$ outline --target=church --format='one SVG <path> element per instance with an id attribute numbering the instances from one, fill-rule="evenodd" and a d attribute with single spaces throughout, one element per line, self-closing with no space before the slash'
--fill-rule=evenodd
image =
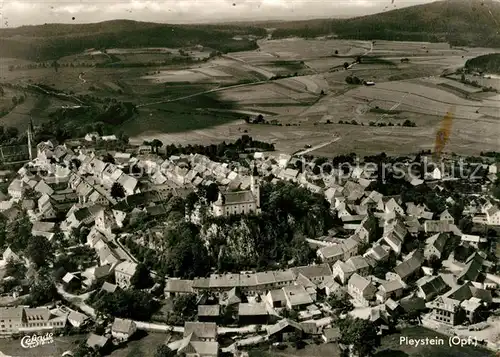
<path id="1" fill-rule="evenodd" d="M 255 166 L 251 178 L 250 190 L 227 192 L 219 192 L 218 199 L 212 205 L 212 212 L 214 216 L 226 216 L 240 214 L 260 214 L 260 183 Z"/>

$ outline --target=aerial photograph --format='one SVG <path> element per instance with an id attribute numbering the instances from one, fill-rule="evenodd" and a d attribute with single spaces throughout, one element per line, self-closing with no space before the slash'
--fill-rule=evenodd
<path id="1" fill-rule="evenodd" d="M 500 0 L 0 0 L 0 357 L 500 357 Z"/>

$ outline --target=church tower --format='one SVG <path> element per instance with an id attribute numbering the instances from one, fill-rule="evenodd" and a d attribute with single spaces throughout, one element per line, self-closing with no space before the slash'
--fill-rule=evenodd
<path id="1" fill-rule="evenodd" d="M 253 195 L 255 199 L 257 211 L 258 210 L 259 212 L 260 208 L 260 184 L 259 175 L 256 167 L 254 163 L 253 170 L 251 176 L 251 184 L 250 188 Z"/>
<path id="2" fill-rule="evenodd" d="M 27 133 L 28 146 L 29 160 L 31 161 L 33 160 L 32 147 L 32 141 L 33 129 L 33 125 L 31 117 L 30 118 L 30 122 Z"/>

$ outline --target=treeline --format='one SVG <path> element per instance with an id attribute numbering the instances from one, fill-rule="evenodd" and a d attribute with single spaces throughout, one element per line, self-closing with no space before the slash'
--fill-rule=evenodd
<path id="1" fill-rule="evenodd" d="M 179 48 L 188 46 L 201 45 L 224 53 L 251 50 L 258 48 L 256 41 L 247 38 L 233 39 L 236 33 L 245 33 L 246 29 L 248 33 L 263 33 L 263 29 L 247 28 L 233 28 L 229 26 L 223 29 L 209 26 L 193 26 L 143 23 L 131 21 L 110 21 L 106 23 L 82 25 L 69 25 L 53 24 L 45 26 L 34 26 L 30 28 L 9 29 L 0 31 L 0 56 L 4 57 L 23 58 L 36 61 L 45 61 L 83 52 L 90 48 L 121 48 L 160 47 Z"/>
<path id="2" fill-rule="evenodd" d="M 212 160 L 217 160 L 222 158 L 233 159 L 239 158 L 239 154 L 251 151 L 263 150 L 264 151 L 274 151 L 275 149 L 274 144 L 253 140 L 253 138 L 248 135 L 243 135 L 242 137 L 231 143 L 227 143 L 224 141 L 217 145 L 214 144 L 205 146 L 203 145 L 197 145 L 177 146 L 174 144 L 166 145 L 166 151 L 168 155 L 180 155 L 199 154 L 207 156 Z"/>
<path id="3" fill-rule="evenodd" d="M 489 54 L 480 56 L 467 60 L 465 64 L 465 69 L 469 71 L 476 71 L 481 73 L 485 72 L 490 73 L 500 73 L 500 53 Z"/>
<path id="4" fill-rule="evenodd" d="M 463 46 L 500 47 L 500 37 L 497 26 L 491 18 L 500 18 L 500 6 L 495 2 L 489 2 L 488 11 L 478 11 L 471 11 L 471 5 L 467 2 L 455 2 L 443 1 L 430 4 L 409 7 L 372 15 L 349 19 L 313 20 L 297 25 L 291 23 L 288 28 L 286 23 L 272 33 L 274 38 L 279 38 L 295 36 L 309 38 L 328 35 L 334 35 L 340 38 L 366 40 L 413 41 L 426 42 L 448 42 L 454 46 Z"/>

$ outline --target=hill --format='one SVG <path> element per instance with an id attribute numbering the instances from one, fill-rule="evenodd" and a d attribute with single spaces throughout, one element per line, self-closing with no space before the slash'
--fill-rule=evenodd
<path id="1" fill-rule="evenodd" d="M 349 19 L 313 20 L 288 23 L 276 23 L 276 29 L 273 33 L 273 38 L 279 38 L 292 36 L 307 37 L 314 37 L 332 34 L 342 38 L 370 40 L 428 41 L 433 42 L 444 41 L 456 46 L 471 46 L 500 47 L 500 2 L 489 0 L 444 0 L 433 3 L 397 9 L 377 14 Z"/>
<path id="2" fill-rule="evenodd" d="M 472 71 L 485 72 L 491 74 L 500 74 L 500 56 L 499 52 L 494 54 L 490 54 L 477 57 L 466 61 L 465 66 L 466 70 Z"/>
<path id="3" fill-rule="evenodd" d="M 57 59 L 61 57 L 78 53 L 91 48 L 104 48 L 123 47 L 127 48 L 146 47 L 163 47 L 178 48 L 199 45 L 223 52 L 248 50 L 257 48 L 255 41 L 248 38 L 236 39 L 232 37 L 246 35 L 262 36 L 266 33 L 264 29 L 234 25 L 173 25 L 120 20 L 89 24 L 48 24 L 36 26 L 24 26 L 17 28 L 0 30 L 0 57 L 20 58 L 38 61 Z"/>

